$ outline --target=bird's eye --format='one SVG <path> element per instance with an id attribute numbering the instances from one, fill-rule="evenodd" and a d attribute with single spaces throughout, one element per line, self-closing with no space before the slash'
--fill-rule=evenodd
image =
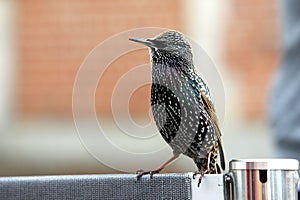
<path id="1" fill-rule="evenodd" d="M 154 45 L 155 47 L 159 49 L 163 49 L 163 48 L 167 47 L 167 45 L 165 41 L 159 40 L 151 40 L 151 41 Z"/>

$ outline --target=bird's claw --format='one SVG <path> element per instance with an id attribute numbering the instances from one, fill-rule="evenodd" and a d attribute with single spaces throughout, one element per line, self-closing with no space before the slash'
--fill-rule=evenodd
<path id="1" fill-rule="evenodd" d="M 205 171 L 206 172 L 202 172 L 196 171 L 195 173 L 194 171 L 193 178 L 194 180 L 199 173 L 200 176 L 198 180 L 198 187 L 200 187 L 200 185 L 204 176 L 207 172 Z"/>
<path id="2" fill-rule="evenodd" d="M 157 169 L 158 170 L 154 170 L 150 171 L 150 178 L 153 178 L 153 175 L 159 173 L 161 171 Z"/>
<path id="3" fill-rule="evenodd" d="M 153 178 L 153 175 L 159 173 L 160 171 L 159 169 L 147 171 L 145 171 L 141 169 L 140 169 L 136 171 L 137 176 L 136 178 L 137 180 L 135 181 L 139 181 L 141 177 L 145 175 L 150 174 L 150 178 Z"/>
<path id="4" fill-rule="evenodd" d="M 141 173 L 145 171 L 142 169 L 138 169 L 136 172 L 136 174 L 140 174 Z"/>
<path id="5" fill-rule="evenodd" d="M 136 182 L 139 181 L 142 176 L 149 173 L 147 170 L 146 172 L 142 169 L 138 169 L 136 172 L 137 176 L 136 177 Z"/>
<path id="6" fill-rule="evenodd" d="M 193 179 L 195 179 L 195 177 L 198 173 L 199 172 L 194 172 L 193 177 L 192 175 Z"/>

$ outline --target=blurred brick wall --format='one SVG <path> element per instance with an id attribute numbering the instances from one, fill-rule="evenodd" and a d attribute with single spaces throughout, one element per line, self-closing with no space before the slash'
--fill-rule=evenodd
<path id="1" fill-rule="evenodd" d="M 154 0 L 150 1 L 130 0 L 95 1 L 87 0 L 45 0 L 41 1 L 29 0 L 23 1 L 17 1 L 18 11 L 18 33 L 19 63 L 17 89 L 18 97 L 17 110 L 21 117 L 33 116 L 37 117 L 42 116 L 46 117 L 59 116 L 71 117 L 72 109 L 72 90 L 77 70 L 84 59 L 95 46 L 108 37 L 112 35 L 132 28 L 145 27 L 161 27 L 181 30 L 180 0 Z M 145 50 L 116 61 L 112 67 L 106 72 L 106 76 L 101 81 L 106 86 L 98 89 L 97 98 L 101 98 L 101 103 L 96 103 L 97 111 L 106 114 L 110 114 L 110 98 L 112 89 L 118 79 L 123 74 L 131 68 L 148 60 L 148 52 Z M 149 87 L 145 86 L 139 90 L 133 97 L 131 103 L 135 106 L 130 106 L 131 111 L 135 113 L 148 112 L 149 107 L 148 103 Z"/>
<path id="2" fill-rule="evenodd" d="M 232 0 L 232 11 L 225 38 L 224 54 L 226 63 L 229 67 L 229 70 L 238 75 L 239 79 L 242 80 L 240 93 L 237 95 L 241 104 L 237 105 L 246 119 L 257 119 L 261 120 L 265 117 L 271 80 L 278 64 L 278 38 L 278 12 L 276 1 L 270 0 L 251 1 L 241 0 Z"/>
<path id="3" fill-rule="evenodd" d="M 129 0 L 125 1 L 117 0 L 108 1 L 76 0 L 45 0 L 41 1 L 26 0 L 17 2 L 18 10 L 18 33 L 19 63 L 17 89 L 17 113 L 21 116 L 49 117 L 54 116 L 72 117 L 72 91 L 75 77 L 81 63 L 91 50 L 99 43 L 112 35 L 132 28 L 143 27 L 164 27 L 183 31 L 182 6 L 183 0 L 157 0 L 149 1 Z M 228 71 L 237 74 L 243 88 L 238 95 L 241 103 L 238 105 L 247 119 L 261 119 L 264 115 L 270 80 L 278 63 L 278 41 L 276 1 L 266 0 L 252 2 L 243 0 L 232 0 L 231 16 L 225 36 L 224 57 L 228 67 Z M 114 86 L 121 76 L 133 67 L 144 63 L 149 59 L 147 50 L 142 50 L 138 52 L 131 53 L 116 60 L 106 72 L 101 81 L 102 87 L 98 87 L 96 98 L 96 108 L 98 113 L 110 114 L 111 95 Z M 132 97 L 130 104 L 130 111 L 134 114 L 143 114 L 149 112 L 149 85 L 139 89 Z M 149 76 L 149 74 L 141 74 L 141 76 Z"/>

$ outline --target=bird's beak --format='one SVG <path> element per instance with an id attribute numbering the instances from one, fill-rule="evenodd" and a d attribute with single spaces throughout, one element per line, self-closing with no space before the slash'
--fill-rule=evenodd
<path id="1" fill-rule="evenodd" d="M 148 47 L 154 47 L 154 45 L 152 41 L 150 39 L 146 38 L 129 38 L 129 40 L 143 44 Z"/>

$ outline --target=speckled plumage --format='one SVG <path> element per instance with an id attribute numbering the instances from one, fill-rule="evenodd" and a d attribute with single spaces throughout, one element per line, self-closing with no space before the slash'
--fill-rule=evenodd
<path id="1" fill-rule="evenodd" d="M 186 38 L 180 33 L 176 31 L 167 31 L 152 39 L 131 39 L 131 40 L 142 43 L 150 48 L 150 56 L 152 67 L 151 107 L 156 124 L 163 138 L 171 146 L 175 158 L 181 154 L 187 155 L 194 160 L 200 174 L 209 173 L 220 173 L 220 169 L 216 162 L 218 150 L 220 149 L 221 167 L 225 168 L 221 137 L 218 121 L 210 94 L 209 89 L 204 81 L 197 73 L 193 64 L 193 58 L 191 46 Z M 156 173 L 166 166 L 164 165 L 157 170 L 140 173 L 140 175 L 153 172 Z"/>

